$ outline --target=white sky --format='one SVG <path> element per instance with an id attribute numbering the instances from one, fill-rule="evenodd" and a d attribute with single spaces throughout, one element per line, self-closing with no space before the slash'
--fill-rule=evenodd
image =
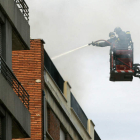
<path id="1" fill-rule="evenodd" d="M 73 93 L 89 119 L 92 119 L 95 124 L 95 128 L 97 132 L 102 140 L 132 140 L 140 138 L 139 127 L 140 129 L 140 93 L 139 91 L 140 79 L 134 78 L 133 82 L 109 82 L 109 47 L 102 48 L 90 46 L 59 58 L 53 61 L 64 80 L 69 82 L 72 87 L 72 93 Z M 89 43 L 99 39 L 108 39 L 109 32 L 114 31 L 114 28 L 118 26 L 122 28 L 122 30 L 131 32 L 133 42 L 135 47 L 134 54 L 134 63 L 140 63 L 140 38 L 140 0 L 68 0 L 70 1 L 62 0 L 26 0 L 30 10 L 31 39 L 38 38 L 42 38 L 46 43 L 45 48 L 50 57 L 53 57 Z"/>

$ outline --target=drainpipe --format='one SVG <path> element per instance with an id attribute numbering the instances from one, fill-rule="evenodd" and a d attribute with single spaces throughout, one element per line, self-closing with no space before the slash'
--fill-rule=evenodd
<path id="1" fill-rule="evenodd" d="M 44 119 L 43 122 L 43 140 L 46 140 L 46 105 L 45 92 L 43 90 L 43 116 L 44 114 L 43 119 Z"/>

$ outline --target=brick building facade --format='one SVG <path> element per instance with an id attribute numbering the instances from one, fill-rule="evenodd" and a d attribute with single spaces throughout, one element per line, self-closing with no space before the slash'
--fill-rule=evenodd
<path id="1" fill-rule="evenodd" d="M 13 66 L 12 67 L 15 74 L 20 81 L 24 88 L 26 89 L 30 96 L 30 103 L 29 110 L 31 114 L 31 139 L 23 139 L 26 140 L 92 140 L 101 140 L 94 138 L 94 126 L 95 126 L 93 122 L 87 118 L 80 106 L 71 92 L 71 88 L 68 82 L 64 81 L 62 77 L 49 57 L 44 49 L 44 41 L 40 39 L 30 40 L 30 50 L 16 51 L 13 52 L 12 57 Z"/>
<path id="2" fill-rule="evenodd" d="M 51 136 L 54 140 L 60 140 L 60 122 L 59 121 L 55 115 L 49 107 L 48 109 L 48 113 L 47 111 L 48 115 L 48 121 L 49 119 L 48 126 L 48 131 Z"/>
<path id="3" fill-rule="evenodd" d="M 13 71 L 22 84 L 25 89 L 26 89 L 30 96 L 30 101 L 29 110 L 31 114 L 31 136 L 32 140 L 42 140 L 43 138 L 42 132 L 43 130 L 43 121 L 42 123 L 43 117 L 42 100 L 42 93 L 44 84 L 43 80 L 44 66 L 43 64 L 44 60 L 43 55 L 44 49 L 42 40 L 31 40 L 30 43 L 30 50 L 18 51 L 13 51 L 12 54 L 12 60 L 13 64 L 12 67 Z"/>

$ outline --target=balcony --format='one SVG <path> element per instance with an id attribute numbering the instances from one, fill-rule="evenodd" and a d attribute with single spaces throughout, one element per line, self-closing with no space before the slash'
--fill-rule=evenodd
<path id="1" fill-rule="evenodd" d="M 0 18 L 1 22 L 4 27 L 2 28 L 6 28 L 6 29 L 10 36 L 12 36 L 12 50 L 21 50 L 30 49 L 30 27 L 28 22 L 29 20 L 29 9 L 25 1 L 26 0 L 0 0 Z"/>
<path id="2" fill-rule="evenodd" d="M 9 84 L 13 89 L 13 90 L 18 96 L 27 109 L 29 110 L 29 95 L 21 84 L 17 79 L 15 76 L 6 64 L 2 57 L 0 55 L 0 72 L 5 78 Z"/>
<path id="3" fill-rule="evenodd" d="M 4 110 L 4 112 L 8 112 L 9 115 L 10 113 L 10 117 L 12 120 L 12 138 L 21 138 L 30 137 L 30 121 L 29 102 L 29 96 L 28 94 L 21 84 L 17 79 L 5 62 L 2 57 L 1 55 L 0 57 L 0 108 L 1 106 Z"/>
<path id="4" fill-rule="evenodd" d="M 23 0 L 15 0 L 16 3 L 21 12 L 27 21 L 29 21 L 29 8 L 25 1 Z"/>
<path id="5" fill-rule="evenodd" d="M 101 140 L 101 139 L 97 133 L 95 129 L 94 131 L 94 140 Z"/>
<path id="6" fill-rule="evenodd" d="M 81 107 L 78 103 L 76 99 L 75 98 L 71 92 L 71 106 L 79 119 L 87 131 L 87 123 L 88 119 Z"/>
<path id="7" fill-rule="evenodd" d="M 52 61 L 44 49 L 44 65 L 46 69 L 49 73 L 52 78 L 58 87 L 61 92 L 62 93 L 63 93 L 64 83 L 64 81 L 60 74 L 56 68 Z"/>

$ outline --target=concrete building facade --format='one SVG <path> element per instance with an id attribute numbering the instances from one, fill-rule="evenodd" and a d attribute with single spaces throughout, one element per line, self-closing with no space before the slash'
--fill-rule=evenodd
<path id="1" fill-rule="evenodd" d="M 31 136 L 30 140 L 101 140 L 94 128 L 95 126 L 92 120 L 88 119 L 84 112 L 71 92 L 71 87 L 69 83 L 63 79 L 48 55 L 44 49 L 44 41 L 40 39 L 32 39 L 30 42 L 30 50 L 13 51 L 12 54 L 13 69 L 14 73 L 27 91 L 30 96 L 30 108 L 29 110 L 31 114 Z"/>
<path id="2" fill-rule="evenodd" d="M 21 84 L 17 79 L 12 70 L 12 51 L 14 50 L 18 50 L 29 49 L 30 47 L 29 40 L 30 42 L 30 27 L 27 20 L 26 20 L 24 15 L 19 7 L 17 1 L 11 0 L 0 0 L 0 139 L 3 140 L 10 140 L 13 138 L 21 138 L 30 137 L 30 113 L 28 109 L 29 109 L 29 95 L 22 85 Z M 23 5 L 21 5 L 22 9 Z M 24 4 L 26 5 L 25 1 Z"/>

